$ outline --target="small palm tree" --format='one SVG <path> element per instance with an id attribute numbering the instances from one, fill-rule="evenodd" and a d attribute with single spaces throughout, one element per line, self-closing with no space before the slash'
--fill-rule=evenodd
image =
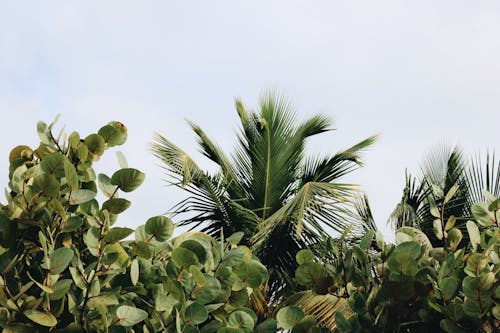
<path id="1" fill-rule="evenodd" d="M 472 219 L 471 206 L 484 200 L 484 190 L 498 197 L 500 193 L 500 164 L 495 158 L 494 154 L 487 154 L 486 159 L 482 160 L 479 156 L 472 160 L 466 160 L 458 147 L 451 149 L 447 147 L 440 147 L 427 155 L 422 166 L 422 177 L 418 179 L 406 173 L 406 183 L 401 201 L 392 213 L 389 221 L 396 229 L 405 226 L 415 227 L 422 230 L 429 238 L 433 246 L 442 246 L 443 241 L 436 238 L 433 231 L 433 222 L 436 217 L 431 214 L 432 203 L 436 203 L 443 215 L 444 221 L 453 215 L 457 218 L 456 226 L 462 229 L 463 235 L 467 239 L 466 224 L 467 220 Z M 452 200 L 444 204 L 444 195 L 454 187 L 458 189 Z"/>
<path id="2" fill-rule="evenodd" d="M 190 213 L 179 224 L 198 228 L 215 237 L 243 232 L 243 243 L 253 248 L 254 252 L 270 272 L 269 289 L 272 296 L 289 292 L 294 289 L 293 277 L 296 267 L 295 255 L 299 250 L 309 247 L 318 248 L 331 231 L 341 232 L 349 225 L 353 231 L 361 230 L 361 223 L 353 215 L 350 208 L 356 189 L 355 185 L 342 183 L 340 178 L 361 166 L 361 153 L 375 141 L 375 137 L 370 137 L 347 149 L 330 156 L 320 157 L 305 157 L 305 145 L 308 138 L 331 130 L 331 121 L 323 116 L 317 115 L 298 123 L 295 115 L 286 99 L 272 94 L 262 97 L 259 112 L 248 112 L 240 101 L 236 100 L 236 107 L 241 123 L 241 131 L 238 135 L 236 150 L 229 157 L 194 123 L 188 122 L 197 136 L 201 152 L 218 165 L 218 172 L 211 174 L 201 169 L 192 158 L 169 140 L 158 134 L 152 147 L 153 153 L 162 161 L 173 183 L 186 191 L 190 195 L 172 209 L 174 214 Z"/>

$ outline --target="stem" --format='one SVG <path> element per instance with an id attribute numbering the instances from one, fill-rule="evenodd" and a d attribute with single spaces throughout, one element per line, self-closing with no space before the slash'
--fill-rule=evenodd
<path id="1" fill-rule="evenodd" d="M 100 221 L 99 237 L 98 241 L 99 247 L 99 254 L 97 259 L 97 263 L 94 274 L 88 282 L 88 287 L 86 290 L 83 303 L 80 312 L 80 321 L 83 326 L 84 321 L 83 320 L 84 316 L 85 308 L 90 297 L 89 295 L 90 289 L 94 280 L 97 276 L 100 271 L 101 267 L 101 262 L 106 248 L 106 244 L 101 250 L 101 242 L 103 238 L 103 234 L 105 227 L 106 226 L 104 221 Z"/>
<path id="2" fill-rule="evenodd" d="M 3 288 L 4 292 L 7 296 L 14 304 L 19 312 L 22 313 L 23 313 L 21 309 L 10 292 L 10 290 L 9 290 L 6 282 L 7 280 L 5 274 L 2 274 L 4 285 L 3 283 Z"/>

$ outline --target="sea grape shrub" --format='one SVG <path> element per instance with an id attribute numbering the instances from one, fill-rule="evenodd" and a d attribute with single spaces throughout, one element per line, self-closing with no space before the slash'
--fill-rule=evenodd
<path id="1" fill-rule="evenodd" d="M 445 221 L 441 219 L 440 210 L 436 208 L 435 234 L 437 238 L 444 241 L 445 247 L 433 248 L 427 236 L 417 229 L 406 227 L 399 229 L 396 235 L 397 244 L 385 244 L 380 233 L 369 232 L 363 237 L 358 245 L 348 246 L 343 242 L 330 241 L 331 258 L 320 262 L 306 250 L 298 253 L 297 258 L 300 265 L 296 272 L 297 282 L 322 294 L 328 293 L 347 300 L 350 311 L 336 312 L 336 332 L 493 332 L 498 331 L 500 323 L 500 254 L 500 200 L 485 192 L 486 202 L 473 206 L 474 220 L 466 222 L 467 241 L 463 243 L 462 230 L 455 228 L 456 219 L 452 216 Z M 445 202 L 451 199 L 452 193 L 446 196 Z"/>
<path id="2" fill-rule="evenodd" d="M 66 135 L 62 130 L 56 138 L 52 132 L 55 121 L 49 125 L 39 121 L 37 128 L 41 142 L 38 147 L 17 146 L 9 154 L 9 188 L 6 192 L 7 203 L 0 208 L 0 325 L 4 332 L 199 332 L 276 332 L 277 323 L 272 320 L 257 324 L 257 317 L 248 307 L 251 296 L 268 280 L 267 269 L 254 257 L 248 248 L 237 245 L 242 235 L 235 234 L 220 243 L 202 233 L 187 233 L 172 239 L 173 223 L 164 216 L 153 217 L 136 230 L 114 226 L 118 216 L 130 206 L 131 202 L 119 196 L 137 189 L 144 180 L 144 174 L 137 169 L 129 168 L 123 155 L 119 154 L 120 169 L 110 176 L 95 173 L 93 165 L 108 148 L 123 144 L 127 137 L 127 130 L 120 122 L 112 122 L 82 139 L 77 132 Z M 107 199 L 101 204 L 95 199 L 98 189 Z M 135 233 L 135 241 L 129 238 Z"/>

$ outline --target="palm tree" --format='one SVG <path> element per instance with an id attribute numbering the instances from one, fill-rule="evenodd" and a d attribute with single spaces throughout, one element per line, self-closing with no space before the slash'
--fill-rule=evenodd
<path id="1" fill-rule="evenodd" d="M 432 215 L 431 209 L 434 202 L 442 212 L 445 221 L 452 215 L 457 218 L 456 226 L 461 229 L 464 237 L 468 237 L 466 230 L 466 221 L 472 218 L 472 206 L 485 200 L 484 195 L 488 192 L 497 197 L 500 195 L 500 163 L 496 162 L 495 155 L 488 153 L 484 161 L 479 157 L 467 161 L 459 148 L 440 147 L 427 155 L 422 166 L 422 177 L 418 179 L 406 173 L 406 183 L 401 201 L 392 213 L 389 221 L 396 229 L 405 226 L 415 227 L 423 231 L 431 241 L 433 246 L 443 246 L 443 241 L 437 239 L 433 231 L 433 222 L 436 217 Z M 444 205 L 444 195 L 454 187 L 458 189 L 452 199 Z"/>
<path id="2" fill-rule="evenodd" d="M 317 115 L 299 123 L 287 99 L 269 93 L 261 99 L 259 112 L 248 112 L 240 100 L 236 100 L 236 109 L 242 124 L 235 150 L 229 157 L 194 123 L 188 122 L 196 134 L 201 152 L 218 166 L 218 171 L 212 174 L 203 170 L 185 152 L 161 135 L 157 135 L 151 150 L 163 163 L 172 184 L 180 187 L 188 193 L 188 197 L 173 208 L 173 214 L 187 214 L 178 224 L 197 228 L 217 238 L 222 234 L 226 236 L 243 231 L 243 243 L 253 248 L 254 252 L 269 270 L 269 296 L 274 298 L 294 290 L 293 278 L 297 265 L 294 257 L 299 250 L 309 247 L 318 248 L 331 231 L 340 233 L 349 225 L 354 233 L 362 229 L 361 224 L 351 212 L 351 203 L 357 190 L 355 185 L 340 182 L 342 177 L 361 166 L 361 155 L 376 139 L 372 136 L 347 149 L 330 156 L 318 157 L 305 157 L 305 145 L 308 138 L 331 130 L 331 121 L 325 116 Z"/>

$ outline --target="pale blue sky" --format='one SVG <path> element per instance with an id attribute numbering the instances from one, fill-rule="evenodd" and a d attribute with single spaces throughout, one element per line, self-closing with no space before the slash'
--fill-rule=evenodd
<path id="1" fill-rule="evenodd" d="M 0 150 L 0 169 L 4 186 L 7 181 L 7 155 L 13 146 L 23 143 L 33 145 L 37 142 L 35 127 L 37 120 L 50 121 L 61 112 L 60 123 L 83 134 L 96 130 L 110 120 L 121 120 L 129 129 L 129 140 L 121 150 L 127 155 L 130 165 L 147 172 L 146 182 L 140 189 L 128 196 L 134 204 L 121 218 L 120 225 L 137 226 L 153 215 L 163 213 L 181 197 L 178 191 L 164 187 L 162 171 L 148 150 L 154 131 L 159 132 L 190 152 L 196 152 L 193 136 L 184 122 L 184 117 L 196 121 L 225 148 L 231 149 L 238 122 L 232 100 L 239 95 L 250 108 L 256 106 L 259 94 L 267 88 L 280 89 L 293 101 L 301 119 L 318 112 L 332 117 L 338 130 L 311 142 L 310 149 L 315 152 L 334 152 L 375 133 L 381 134 L 380 142 L 366 155 L 366 167 L 349 178 L 368 192 L 378 224 L 384 228 L 388 215 L 401 196 L 405 167 L 418 174 L 418 165 L 424 153 L 440 142 L 460 143 L 468 153 L 499 147 L 500 103 L 500 1 L 335 1 L 228 1 L 22 1 L 4 2 L 0 8 L 0 104 L 2 143 Z M 118 165 L 112 152 L 95 166 L 98 171 L 111 173 Z"/>

